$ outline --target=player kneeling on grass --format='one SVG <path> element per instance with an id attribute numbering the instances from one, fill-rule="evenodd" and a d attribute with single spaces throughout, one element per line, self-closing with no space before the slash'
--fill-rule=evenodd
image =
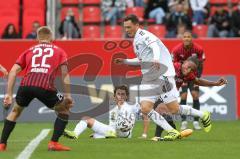
<path id="1" fill-rule="evenodd" d="M 84 117 L 76 126 L 74 130 L 74 131 L 65 130 L 64 132 L 64 136 L 65 136 L 72 139 L 77 139 L 80 134 L 85 130 L 87 129 L 87 127 L 93 130 L 94 131 L 93 138 L 104 138 L 115 137 L 130 138 L 131 136 L 135 121 L 135 116 L 137 113 L 139 109 L 137 104 L 135 105 L 130 105 L 126 102 L 128 98 L 129 94 L 129 90 L 127 86 L 123 85 L 114 88 L 114 97 L 116 104 L 116 105 L 109 113 L 109 125 L 104 124 L 91 117 Z"/>

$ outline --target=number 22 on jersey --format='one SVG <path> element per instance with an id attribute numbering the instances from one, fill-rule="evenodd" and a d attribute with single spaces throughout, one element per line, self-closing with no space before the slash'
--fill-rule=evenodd
<path id="1" fill-rule="evenodd" d="M 43 48 L 45 49 L 39 48 L 35 48 L 33 51 L 34 55 L 32 57 L 32 67 L 41 67 L 48 68 L 52 67 L 50 65 L 46 63 L 47 59 L 48 58 L 52 57 L 54 53 L 54 50 L 51 48 Z M 35 59 L 40 59 L 39 63 L 35 62 L 38 61 Z"/>

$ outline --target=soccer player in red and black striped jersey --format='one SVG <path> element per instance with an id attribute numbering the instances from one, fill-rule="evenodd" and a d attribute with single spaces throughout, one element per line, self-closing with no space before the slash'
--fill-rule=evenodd
<path id="1" fill-rule="evenodd" d="M 191 32 L 186 31 L 183 35 L 183 42 L 182 42 L 175 47 L 172 52 L 173 57 L 173 61 L 176 62 L 182 63 L 190 57 L 193 56 L 197 57 L 200 62 L 197 72 L 197 77 L 199 77 L 200 78 L 202 73 L 203 67 L 203 63 L 205 59 L 205 55 L 203 50 L 201 46 L 192 41 L 192 36 Z M 198 110 L 200 109 L 199 94 L 199 86 L 194 84 L 191 80 L 190 82 L 184 81 L 183 85 L 182 85 L 180 93 L 181 99 L 180 105 L 186 105 L 187 101 L 187 97 L 188 89 L 189 89 L 193 98 L 193 108 L 194 108 Z M 182 116 L 182 121 L 181 130 L 187 129 L 187 123 L 188 125 L 186 116 Z M 201 128 L 198 121 L 199 119 L 198 117 L 194 117 L 193 127 L 197 130 L 201 129 Z"/>
<path id="2" fill-rule="evenodd" d="M 32 100 L 36 98 L 46 105 L 47 107 L 55 110 L 57 114 L 57 117 L 55 121 L 53 135 L 48 145 L 48 150 L 61 151 L 67 151 L 71 149 L 67 147 L 62 145 L 58 141 L 64 130 L 68 122 L 69 110 L 73 102 L 71 97 L 69 84 L 70 80 L 68 73 L 67 66 L 67 56 L 65 52 L 60 48 L 56 46 L 51 43 L 53 38 L 52 32 L 50 28 L 44 26 L 39 28 L 37 32 L 37 38 L 40 43 L 32 47 L 21 54 L 12 68 L 9 74 L 8 81 L 7 92 L 4 98 L 4 106 L 8 107 L 12 104 L 13 98 L 13 89 L 15 84 L 15 80 L 18 73 L 24 70 L 25 74 L 21 81 L 20 87 L 18 89 L 16 97 L 16 101 L 14 105 L 12 110 L 6 118 L 2 132 L 0 144 L 0 151 L 6 151 L 7 141 L 10 135 L 16 124 L 16 120 L 21 114 L 25 107 L 27 107 Z M 64 87 L 64 95 L 58 92 L 54 85 L 54 81 L 56 77 L 57 70 L 60 70 L 62 79 L 62 83 Z"/>

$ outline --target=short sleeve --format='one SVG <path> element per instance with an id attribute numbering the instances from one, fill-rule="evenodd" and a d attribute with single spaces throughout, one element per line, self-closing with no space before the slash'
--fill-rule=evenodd
<path id="1" fill-rule="evenodd" d="M 59 61 L 60 65 L 66 64 L 64 65 L 67 65 L 67 55 L 65 51 L 61 50 L 60 63 Z"/>
<path id="2" fill-rule="evenodd" d="M 18 58 L 16 62 L 16 64 L 18 64 L 22 69 L 23 70 L 26 66 L 26 58 L 27 52 L 25 52 L 21 54 Z"/>

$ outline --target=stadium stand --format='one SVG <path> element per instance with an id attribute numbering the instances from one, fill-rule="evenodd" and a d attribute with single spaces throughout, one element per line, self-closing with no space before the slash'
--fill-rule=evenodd
<path id="1" fill-rule="evenodd" d="M 209 0 L 210 4 L 227 4 L 228 2 L 228 0 Z"/>
<path id="2" fill-rule="evenodd" d="M 17 10 L 13 8 L 5 8 L 3 9 L 4 8 L 0 9 L 0 34 L 1 36 L 6 26 L 10 23 L 11 23 L 15 26 L 17 31 L 19 32 L 19 19 L 20 15 L 19 14 L 19 10 Z"/>
<path id="3" fill-rule="evenodd" d="M 152 32 L 152 33 L 161 38 L 164 38 L 166 34 L 166 27 L 163 25 L 149 25 L 148 27 L 148 31 Z"/>
<path id="4" fill-rule="evenodd" d="M 123 33 L 122 32 L 122 26 L 116 25 L 117 26 L 113 26 L 107 25 L 106 27 L 105 25 L 104 38 L 122 38 Z"/>
<path id="5" fill-rule="evenodd" d="M 25 9 L 23 13 L 23 38 L 25 38 L 28 33 L 31 32 L 32 28 L 32 24 L 34 21 L 38 21 L 40 24 L 40 25 L 44 25 L 45 23 L 45 11 L 41 9 L 33 8 L 29 8 L 31 9 Z"/>
<path id="6" fill-rule="evenodd" d="M 100 27 L 97 25 L 86 25 L 88 26 L 83 26 L 83 32 L 82 37 L 85 38 L 91 39 L 96 38 L 100 38 L 101 36 Z"/>
<path id="7" fill-rule="evenodd" d="M 6 2 L 1 2 L 0 5 L 0 9 L 8 9 L 9 8 L 19 10 L 20 6 L 20 0 L 8 0 L 7 4 Z"/>
<path id="8" fill-rule="evenodd" d="M 125 15 L 126 13 L 126 15 L 133 14 L 137 15 L 138 16 L 140 21 L 143 21 L 144 19 L 144 8 L 142 7 L 130 7 L 132 8 L 127 8 L 126 11 Z"/>
<path id="9" fill-rule="evenodd" d="M 23 0 L 23 9 L 27 9 L 32 8 L 41 9 L 45 10 L 46 8 L 46 0 L 34 0 L 34 3 L 33 0 Z"/>
<path id="10" fill-rule="evenodd" d="M 73 13 L 74 13 L 75 21 L 79 23 L 80 21 L 80 13 L 78 8 L 76 7 L 64 7 L 61 9 L 61 13 L 59 14 L 61 14 L 60 18 L 61 16 L 60 20 L 62 21 L 66 16 L 68 10 L 71 9 L 72 9 Z"/>
<path id="11" fill-rule="evenodd" d="M 100 5 L 101 4 L 101 0 L 82 0 L 82 4 L 87 5 Z"/>
<path id="12" fill-rule="evenodd" d="M 193 26 L 193 33 L 197 35 L 198 38 L 207 37 L 208 26 L 206 25 L 195 25 L 197 26 Z"/>
<path id="13" fill-rule="evenodd" d="M 101 21 L 101 11 L 99 7 L 91 6 L 87 6 L 89 7 L 84 7 L 83 10 L 83 23 L 100 23 Z"/>
<path id="14" fill-rule="evenodd" d="M 61 4 L 64 5 L 78 5 L 79 4 L 79 0 L 61 0 Z"/>

